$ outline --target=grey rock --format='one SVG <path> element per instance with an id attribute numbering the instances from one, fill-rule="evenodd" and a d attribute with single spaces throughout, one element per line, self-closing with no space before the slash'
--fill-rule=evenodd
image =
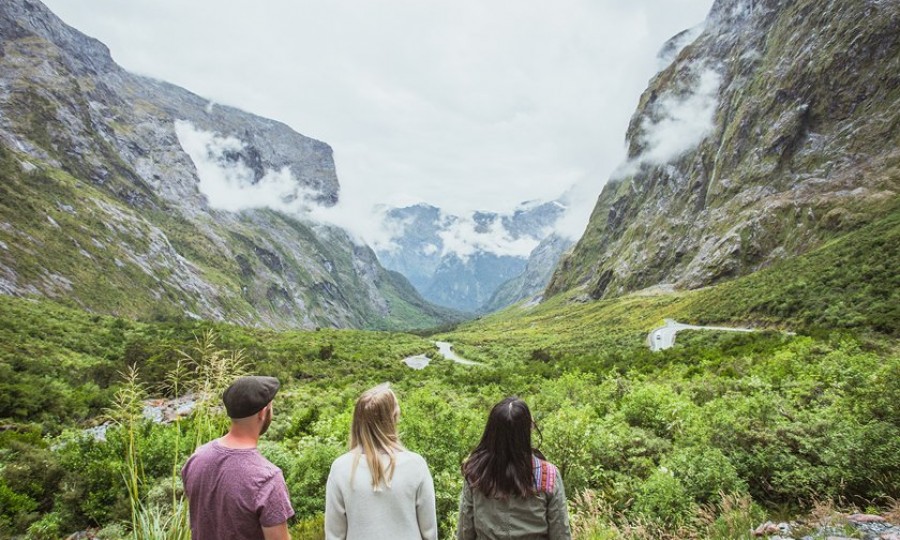
<path id="1" fill-rule="evenodd" d="M 900 119 L 900 104 L 893 96 L 900 84 L 900 3 L 859 0 L 716 0 L 698 36 L 686 46 L 678 39 L 666 46 L 671 62 L 653 78 L 643 96 L 627 130 L 628 161 L 602 191 L 584 236 L 554 273 L 547 295 L 583 286 L 595 298 L 614 296 L 662 283 L 674 283 L 680 288 L 695 288 L 756 271 L 780 259 L 805 253 L 838 234 L 857 228 L 887 212 L 900 193 L 897 130 L 889 127 Z M 707 129 L 677 130 L 674 108 L 692 118 L 708 110 L 713 120 Z M 661 141 L 679 148 L 664 156 L 659 152 Z M 693 145 L 679 146 L 679 140 L 700 134 Z"/>

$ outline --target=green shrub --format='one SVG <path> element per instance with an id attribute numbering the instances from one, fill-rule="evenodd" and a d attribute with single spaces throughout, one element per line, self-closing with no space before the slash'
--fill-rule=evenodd
<path id="1" fill-rule="evenodd" d="M 629 392 L 622 398 L 620 411 L 629 425 L 649 430 L 661 437 L 672 438 L 680 431 L 685 416 L 694 405 L 668 385 L 652 383 L 646 383 L 637 386 Z"/>
<path id="2" fill-rule="evenodd" d="M 633 509 L 637 514 L 670 527 L 675 527 L 685 524 L 696 510 L 688 491 L 678 478 L 670 471 L 662 467 L 643 482 L 637 493 Z"/>
<path id="3" fill-rule="evenodd" d="M 745 483 L 739 476 L 734 466 L 722 452 L 716 448 L 694 446 L 677 448 L 663 460 L 663 464 L 681 482 L 690 498 L 699 503 L 709 503 L 719 500 L 721 493 L 741 493 L 746 492 L 747 487 Z"/>

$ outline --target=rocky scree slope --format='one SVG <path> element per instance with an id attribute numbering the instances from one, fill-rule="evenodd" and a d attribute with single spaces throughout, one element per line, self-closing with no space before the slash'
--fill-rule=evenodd
<path id="1" fill-rule="evenodd" d="M 296 183 L 296 195 L 305 204 L 334 205 L 338 199 L 339 186 L 329 145 L 298 134 L 283 124 L 209 102 L 179 87 L 128 73 L 114 63 L 106 46 L 66 25 L 37 0 L 5 0 L 0 6 L 0 279 L 2 294 L 41 295 L 94 311 L 141 318 L 195 317 L 280 328 L 344 327 L 389 328 L 438 325 L 454 315 L 426 303 L 399 274 L 383 270 L 371 249 L 354 243 L 344 231 L 266 209 L 231 212 L 213 208 L 201 191 L 198 168 L 183 146 L 175 127 L 179 121 L 213 140 L 231 142 L 206 156 L 220 166 L 244 171 L 248 184 L 256 184 L 275 173 Z"/>
<path id="2" fill-rule="evenodd" d="M 627 131 L 628 160 L 603 189 L 585 233 L 571 253 L 563 258 L 548 287 L 548 295 L 581 286 L 594 298 L 608 297 L 658 284 L 694 288 L 755 271 L 777 260 L 803 253 L 830 238 L 859 227 L 897 207 L 900 184 L 900 2 L 863 0 L 717 0 L 696 39 L 679 49 L 688 34 L 677 35 L 663 52 L 674 60 L 650 81 Z"/>

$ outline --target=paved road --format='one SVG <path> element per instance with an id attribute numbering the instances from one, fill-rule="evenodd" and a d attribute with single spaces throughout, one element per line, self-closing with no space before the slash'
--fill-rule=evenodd
<path id="1" fill-rule="evenodd" d="M 677 332 L 684 330 L 709 330 L 720 331 L 743 332 L 754 332 L 755 330 L 747 328 L 738 328 L 707 326 L 698 326 L 679 323 L 671 319 L 665 319 L 665 326 L 655 329 L 648 334 L 648 345 L 652 351 L 657 351 L 669 348 L 673 346 Z"/>

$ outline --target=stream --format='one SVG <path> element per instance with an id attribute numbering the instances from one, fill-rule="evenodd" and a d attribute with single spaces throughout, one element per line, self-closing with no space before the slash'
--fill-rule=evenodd
<path id="1" fill-rule="evenodd" d="M 437 341 L 433 344 L 438 348 L 438 352 L 445 358 L 459 364 L 472 366 L 481 364 L 461 357 L 452 351 L 452 344 L 448 342 Z M 424 355 L 406 357 L 403 361 L 407 366 L 413 369 L 420 370 L 430 365 L 431 359 Z"/>

